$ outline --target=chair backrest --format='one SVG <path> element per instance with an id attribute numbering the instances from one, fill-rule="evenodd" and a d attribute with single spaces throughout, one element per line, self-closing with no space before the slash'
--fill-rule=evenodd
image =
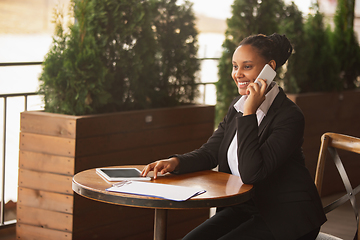
<path id="1" fill-rule="evenodd" d="M 360 185 L 354 188 L 352 186 L 338 153 L 336 149 L 341 149 L 343 150 L 360 154 L 360 138 L 334 133 L 324 133 L 321 138 L 321 145 L 318 160 L 315 178 L 315 184 L 318 190 L 319 194 L 321 194 L 324 173 L 326 157 L 328 152 L 329 152 L 337 168 L 345 187 L 347 193 L 343 196 L 325 207 L 324 208 L 325 214 L 331 211 L 349 200 L 353 208 L 358 228 L 359 230 L 359 216 L 356 201 L 355 195 L 360 191 Z M 358 234 L 358 240 L 360 240 L 360 234 Z"/>

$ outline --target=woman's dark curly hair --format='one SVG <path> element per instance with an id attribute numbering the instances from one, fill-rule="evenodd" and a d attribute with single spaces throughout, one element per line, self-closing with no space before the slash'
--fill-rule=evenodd
<path id="1" fill-rule="evenodd" d="M 282 66 L 288 59 L 292 53 L 293 48 L 289 40 L 285 35 L 281 35 L 276 33 L 268 36 L 262 34 L 254 35 L 247 37 L 240 42 L 239 46 L 244 45 L 250 45 L 256 49 L 261 56 L 268 61 L 273 60 L 276 62 L 276 68 L 275 70 Z"/>

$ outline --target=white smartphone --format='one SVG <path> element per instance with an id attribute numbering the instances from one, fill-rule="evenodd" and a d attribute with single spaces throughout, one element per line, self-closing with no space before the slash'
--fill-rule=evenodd
<path id="1" fill-rule="evenodd" d="M 276 75 L 276 71 L 274 71 L 270 65 L 266 64 L 260 73 L 255 81 L 255 83 L 258 83 L 260 87 L 260 89 L 262 85 L 260 81 L 258 81 L 259 78 L 265 80 L 266 80 L 267 86 L 268 87 L 269 87 L 271 82 L 272 82 Z"/>

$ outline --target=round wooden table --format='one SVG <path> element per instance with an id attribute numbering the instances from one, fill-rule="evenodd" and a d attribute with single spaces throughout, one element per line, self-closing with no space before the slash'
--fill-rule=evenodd
<path id="1" fill-rule="evenodd" d="M 72 186 L 73 191 L 82 196 L 98 201 L 112 204 L 116 204 L 126 206 L 155 209 L 154 239 L 166 239 L 167 209 L 189 209 L 202 208 L 221 207 L 235 205 L 249 200 L 252 196 L 252 185 L 243 184 L 240 178 L 234 175 L 209 170 L 186 174 L 179 175 L 167 174 L 160 176 L 155 180 L 145 182 L 150 182 L 174 185 L 193 187 L 206 190 L 203 194 L 196 196 L 186 201 L 174 201 L 158 198 L 138 195 L 128 194 L 106 191 L 106 189 L 112 186 L 113 182 L 108 182 L 96 173 L 96 169 L 90 169 L 78 173 L 73 177 Z M 116 166 L 123 167 L 138 168 L 140 171 L 146 166 L 140 165 L 134 166 Z"/>

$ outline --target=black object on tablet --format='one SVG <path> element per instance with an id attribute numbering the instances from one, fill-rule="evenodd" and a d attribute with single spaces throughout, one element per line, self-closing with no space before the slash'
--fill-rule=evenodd
<path id="1" fill-rule="evenodd" d="M 133 180 L 149 180 L 152 178 L 148 177 L 143 177 L 142 178 L 141 173 L 138 169 L 134 168 L 97 168 L 96 171 L 99 174 L 107 180 L 110 181 L 114 181 Z"/>

